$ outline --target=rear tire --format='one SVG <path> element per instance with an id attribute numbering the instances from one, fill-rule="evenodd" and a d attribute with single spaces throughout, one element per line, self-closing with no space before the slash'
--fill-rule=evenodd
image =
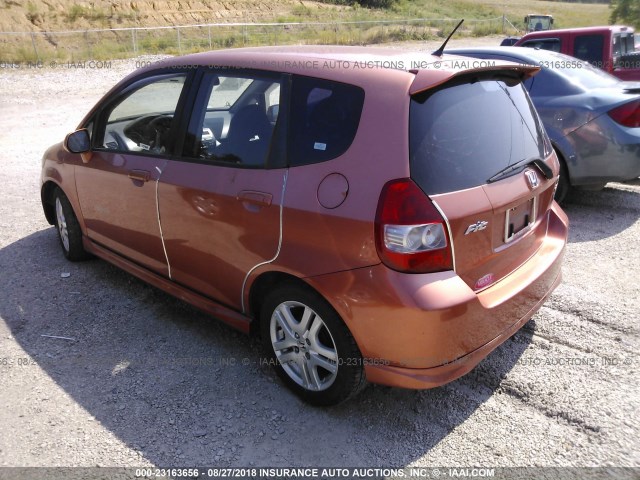
<path id="1" fill-rule="evenodd" d="M 261 309 L 260 322 L 262 341 L 270 362 L 283 382 L 303 400 L 313 405 L 326 406 L 338 404 L 357 394 L 366 385 L 362 357 L 354 339 L 337 313 L 320 295 L 307 288 L 292 284 L 287 284 L 278 287 L 267 295 Z"/>
<path id="2" fill-rule="evenodd" d="M 56 188 L 53 195 L 53 199 L 55 216 L 55 225 L 58 233 L 58 237 L 64 254 L 67 259 L 71 261 L 81 261 L 90 258 L 90 254 L 85 251 L 82 241 L 82 232 L 78 220 L 68 199 L 64 193 L 60 188 Z"/>

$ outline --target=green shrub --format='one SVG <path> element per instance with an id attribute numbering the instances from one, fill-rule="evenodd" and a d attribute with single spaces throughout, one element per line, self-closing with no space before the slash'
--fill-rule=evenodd
<path id="1" fill-rule="evenodd" d="M 86 16 L 86 13 L 85 8 L 80 5 L 74 4 L 69 10 L 66 15 L 67 15 L 68 20 L 72 23 L 76 21 L 79 18 Z"/>

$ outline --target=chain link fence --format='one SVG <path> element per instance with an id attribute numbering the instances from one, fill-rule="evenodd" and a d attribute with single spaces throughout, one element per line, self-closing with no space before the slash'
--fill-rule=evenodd
<path id="1" fill-rule="evenodd" d="M 325 44 L 354 45 L 373 44 L 393 41 L 426 40 L 446 37 L 458 21 L 454 19 L 412 19 L 404 20 L 295 23 L 218 23 L 182 26 L 93 29 L 78 31 L 34 32 L 0 32 L 0 62 L 38 62 L 50 60 L 80 61 L 122 58 L 148 54 L 179 54 L 233 47 L 294 44 Z M 516 30 L 506 16 L 487 19 L 465 20 L 462 35 L 481 36 L 494 33 L 513 34 Z"/>

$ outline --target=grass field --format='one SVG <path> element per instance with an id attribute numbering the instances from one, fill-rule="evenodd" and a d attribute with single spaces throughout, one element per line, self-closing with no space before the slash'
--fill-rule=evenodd
<path id="1" fill-rule="evenodd" d="M 400 19 L 415 18 L 446 18 L 485 19 L 498 17 L 504 15 L 517 26 L 522 27 L 522 20 L 524 16 L 531 13 L 550 14 L 555 17 L 555 27 L 561 28 L 601 25 L 608 24 L 610 9 L 608 4 L 583 3 L 536 0 L 506 0 L 501 2 L 496 0 L 454 0 L 450 1 L 434 0 L 401 0 L 389 10 L 370 10 L 357 7 L 348 11 L 336 11 L 332 13 L 302 6 L 294 7 L 289 17 L 281 17 L 281 20 L 306 19 L 317 20 L 331 18 L 335 19 L 354 20 L 377 18 L 396 18 Z"/>
<path id="2" fill-rule="evenodd" d="M 93 7 L 83 6 L 64 0 L 58 0 L 69 8 L 63 16 L 58 8 L 52 9 L 50 4 L 28 2 L 24 5 L 5 1 L 0 4 L 0 25 L 6 25 L 10 15 L 13 20 L 11 30 L 35 32 L 27 35 L 0 35 L 0 61 L 27 61 L 107 59 L 159 53 L 177 54 L 210 49 L 246 46 L 284 44 L 372 44 L 413 40 L 426 40 L 444 37 L 452 28 L 456 19 L 464 18 L 466 22 L 457 36 L 513 35 L 523 28 L 523 17 L 531 12 L 554 15 L 556 28 L 587 26 L 607 24 L 610 12 L 607 4 L 589 4 L 534 0 L 451 0 L 401 0 L 388 10 L 373 10 L 360 7 L 340 7 L 316 2 L 283 0 L 267 3 L 260 0 L 246 0 L 225 3 L 251 11 L 251 15 L 231 11 L 235 16 L 224 17 L 223 23 L 250 21 L 248 26 L 226 26 L 145 31 L 94 32 L 90 30 L 118 27 L 163 27 L 201 23 L 219 23 L 216 2 L 209 2 L 209 9 L 190 9 L 189 2 L 180 2 L 181 9 L 159 10 L 159 2 L 142 0 L 134 3 L 122 3 L 117 14 L 99 1 L 92 3 Z M 292 23 L 297 25 L 255 25 L 263 22 Z M 387 24 L 359 23 L 372 21 L 391 21 Z M 21 28 L 23 16 L 30 21 Z M 74 29 L 77 33 L 55 33 Z M 171 8 L 170 2 L 160 8 Z M 418 23 L 415 19 L 430 19 Z"/>

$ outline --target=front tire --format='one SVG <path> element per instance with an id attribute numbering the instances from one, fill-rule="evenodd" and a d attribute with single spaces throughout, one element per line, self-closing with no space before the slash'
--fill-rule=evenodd
<path id="1" fill-rule="evenodd" d="M 58 237 L 64 254 L 67 259 L 71 261 L 82 261 L 91 257 L 84 249 L 82 241 L 82 232 L 78 220 L 68 199 L 64 193 L 60 188 L 56 188 L 53 197 L 55 217 L 55 225 L 58 233 Z"/>
<path id="2" fill-rule="evenodd" d="M 286 385 L 306 402 L 320 406 L 334 405 L 344 401 L 358 393 L 365 384 L 365 378 L 362 357 L 353 337 L 334 309 L 320 296 L 309 289 L 290 284 L 277 288 L 267 295 L 261 311 L 261 334 L 263 343 L 271 364 L 275 366 L 276 372 Z"/>

